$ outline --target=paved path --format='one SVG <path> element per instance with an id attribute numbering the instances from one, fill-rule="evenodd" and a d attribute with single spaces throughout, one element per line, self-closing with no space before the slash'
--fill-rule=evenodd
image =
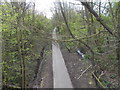
<path id="1" fill-rule="evenodd" d="M 54 88 L 73 88 L 69 75 L 64 61 L 62 54 L 60 50 L 59 45 L 58 43 L 53 41 L 52 46 L 53 54 L 52 52 L 53 64 L 53 76 L 54 83 L 53 86 L 54 84 Z M 56 32 L 56 27 L 53 32 L 53 39 L 57 39 Z"/>

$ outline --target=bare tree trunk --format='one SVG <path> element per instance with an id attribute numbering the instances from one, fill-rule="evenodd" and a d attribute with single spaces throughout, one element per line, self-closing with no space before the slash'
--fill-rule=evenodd
<path id="1" fill-rule="evenodd" d="M 34 23 L 35 19 L 35 1 L 33 4 L 33 9 L 32 13 L 33 15 L 32 20 Z"/>
<path id="2" fill-rule="evenodd" d="M 120 13 L 118 14 L 118 46 L 117 46 L 117 50 L 116 50 L 117 51 L 117 60 L 118 60 L 118 66 L 120 66 Z M 118 69 L 119 71 L 118 71 L 120 76 L 120 69 Z M 119 11 L 120 12 L 120 11 Z"/>
<path id="3" fill-rule="evenodd" d="M 59 2 L 61 12 L 65 22 L 67 29 L 67 30 L 73 38 L 75 38 L 73 34 L 71 32 L 66 18 L 62 7 L 61 2 Z"/>
<path id="4" fill-rule="evenodd" d="M 86 20 L 87 26 L 88 36 L 92 35 L 91 34 L 91 30 L 90 25 L 91 27 L 90 22 L 90 13 L 89 13 L 87 8 L 85 6 L 85 11 L 87 22 Z"/>
<path id="5" fill-rule="evenodd" d="M 117 44 L 118 43 L 116 51 L 117 51 L 117 55 L 118 65 L 118 75 L 120 79 L 120 67 L 119 69 L 120 63 L 120 0 L 118 3 L 118 7 L 117 5 L 118 9 L 117 10 L 116 9 L 117 13 L 118 18 L 117 16 L 118 20 L 117 31 L 118 35 L 117 40 L 118 40 Z M 120 80 L 118 80 L 118 88 L 120 85 Z"/>
<path id="6" fill-rule="evenodd" d="M 63 9 L 60 1 L 59 3 L 61 11 L 63 17 L 68 31 L 72 37 L 74 39 L 86 46 L 90 51 L 92 55 L 91 62 L 94 67 L 95 65 L 94 56 L 94 52 L 89 45 L 84 42 L 81 40 L 77 40 L 76 38 L 72 33 L 69 27 L 67 20 L 63 11 Z"/>

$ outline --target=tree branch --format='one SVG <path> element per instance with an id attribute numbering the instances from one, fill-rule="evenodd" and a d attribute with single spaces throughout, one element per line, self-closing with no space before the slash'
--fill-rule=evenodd
<path id="1" fill-rule="evenodd" d="M 89 12 L 93 14 L 98 22 L 107 30 L 110 34 L 116 37 L 115 33 L 114 35 L 113 32 L 111 31 L 114 31 L 109 28 L 111 27 L 108 27 L 104 21 L 103 22 L 102 18 L 99 17 L 97 13 L 93 10 L 87 2 L 81 2 L 83 6 L 84 5 L 89 11 Z"/>
<path id="2" fill-rule="evenodd" d="M 76 38 L 72 33 L 69 27 L 67 20 L 63 11 L 63 9 L 60 1 L 59 3 L 62 15 L 64 19 L 64 21 L 66 25 L 67 29 L 70 34 L 72 38 L 86 46 L 90 51 L 92 55 L 91 62 L 94 67 L 95 65 L 94 56 L 94 52 L 90 46 L 83 41 L 81 40 L 77 40 Z"/>

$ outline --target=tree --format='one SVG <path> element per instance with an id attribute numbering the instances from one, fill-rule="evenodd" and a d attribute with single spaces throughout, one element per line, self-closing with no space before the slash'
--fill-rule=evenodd
<path id="1" fill-rule="evenodd" d="M 39 66 L 37 63 L 43 60 L 47 50 L 49 50 L 49 48 L 46 48 L 47 44 L 51 42 L 46 39 L 49 37 L 50 37 L 49 31 L 51 28 L 50 20 L 45 17 L 44 15 L 36 14 L 36 12 L 29 7 L 32 6 L 32 3 L 20 2 L 4 2 L 6 3 L 2 3 L 2 24 L 3 42 L 3 50 L 2 48 L 3 56 L 2 54 L 3 60 L 2 64 L 3 66 L 3 86 L 13 86 L 22 88 L 22 89 L 27 87 L 29 83 L 33 80 L 34 76 L 34 74 L 39 71 L 34 71 L 39 69 Z M 33 20 L 34 18 L 34 22 Z"/>

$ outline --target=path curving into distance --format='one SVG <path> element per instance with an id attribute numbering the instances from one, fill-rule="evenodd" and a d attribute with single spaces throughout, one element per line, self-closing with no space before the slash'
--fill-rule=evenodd
<path id="1" fill-rule="evenodd" d="M 54 82 L 53 87 L 56 88 L 73 88 L 71 80 L 66 67 L 62 54 L 58 43 L 55 41 L 52 42 L 52 46 L 53 54 L 52 52 L 53 64 L 53 84 Z M 56 32 L 56 28 L 53 30 L 53 34 L 52 35 L 54 40 L 57 39 Z"/>

